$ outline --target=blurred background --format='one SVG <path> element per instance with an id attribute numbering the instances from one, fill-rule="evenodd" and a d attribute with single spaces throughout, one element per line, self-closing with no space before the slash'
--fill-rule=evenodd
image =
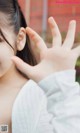
<path id="1" fill-rule="evenodd" d="M 73 1 L 66 0 L 19 0 L 20 5 L 23 12 L 28 25 L 29 26 L 32 28 L 42 36 L 44 40 L 45 40 L 48 47 L 51 47 L 52 37 L 49 26 L 48 27 L 48 23 L 47 21 L 50 16 L 53 16 L 57 23 L 61 32 L 63 40 L 64 41 L 66 34 L 68 29 L 69 21 L 75 19 L 77 23 L 76 32 L 75 42 L 74 47 L 78 45 L 80 45 L 80 0 L 71 0 Z M 76 66 L 76 79 L 80 84 L 80 57 L 77 61 Z M 67 1 L 67 3 L 65 2 Z"/>

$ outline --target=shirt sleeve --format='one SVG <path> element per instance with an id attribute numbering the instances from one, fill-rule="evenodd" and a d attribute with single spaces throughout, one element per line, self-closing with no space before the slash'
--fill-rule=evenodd
<path id="1" fill-rule="evenodd" d="M 51 117 L 50 124 L 51 124 L 53 129 L 53 133 L 80 133 L 80 85 L 77 81 L 76 83 L 76 70 L 74 69 L 70 69 L 72 70 L 68 70 L 57 72 L 48 76 L 39 82 L 38 85 L 42 88 L 46 95 L 47 99 L 47 109 L 49 114 L 52 114 L 52 119 Z"/>

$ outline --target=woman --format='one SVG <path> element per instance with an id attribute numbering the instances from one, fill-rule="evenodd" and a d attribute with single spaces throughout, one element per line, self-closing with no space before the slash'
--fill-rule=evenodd
<path id="1" fill-rule="evenodd" d="M 0 133 L 5 131 L 9 133 L 79 133 L 80 131 L 79 125 L 80 121 L 80 96 L 79 91 L 80 93 L 80 88 L 79 84 L 75 82 L 75 67 L 76 61 L 80 54 L 80 46 L 73 49 L 72 48 L 74 40 L 76 26 L 76 22 L 74 20 L 70 22 L 68 33 L 63 45 L 62 44 L 61 35 L 59 31 L 58 27 L 56 23 L 52 17 L 49 18 L 49 24 L 51 28 L 52 34 L 54 37 L 52 46 L 49 50 L 44 42 L 37 33 L 27 26 L 23 15 L 17 2 L 18 1 L 6 0 L 0 0 L 0 35 L 1 39 L 0 46 L 0 106 L 1 104 L 0 111 Z M 33 51 L 31 50 L 31 46 L 29 38 L 34 41 L 35 45 L 32 47 Z"/>

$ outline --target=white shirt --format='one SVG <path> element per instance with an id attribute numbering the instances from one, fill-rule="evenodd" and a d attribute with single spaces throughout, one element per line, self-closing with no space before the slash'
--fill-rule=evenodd
<path id="1" fill-rule="evenodd" d="M 38 83 L 30 79 L 22 88 L 18 94 L 13 105 L 12 114 L 12 133 L 80 133 L 80 87 L 79 83 L 75 81 L 76 79 L 76 70 L 72 69 L 74 70 L 68 70 L 54 73 L 48 76 L 42 80 Z"/>

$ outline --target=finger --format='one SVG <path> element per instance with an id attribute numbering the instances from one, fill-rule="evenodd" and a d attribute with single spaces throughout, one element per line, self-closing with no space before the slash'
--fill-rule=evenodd
<path id="1" fill-rule="evenodd" d="M 52 45 L 54 46 L 57 45 L 55 46 L 60 46 L 62 43 L 62 38 L 58 27 L 54 19 L 52 18 L 54 17 L 50 17 L 48 20 L 49 25 L 52 33 L 53 38 L 53 42 Z"/>
<path id="2" fill-rule="evenodd" d="M 29 65 L 22 60 L 18 57 L 17 56 L 13 56 L 11 59 L 18 69 L 23 73 L 30 78 L 31 78 L 32 68 L 33 67 Z"/>
<path id="3" fill-rule="evenodd" d="M 73 49 L 74 53 L 76 53 L 77 57 L 79 57 L 80 55 L 80 45 L 78 46 L 77 47 Z"/>
<path id="4" fill-rule="evenodd" d="M 47 49 L 47 47 L 43 40 L 35 31 L 28 27 L 26 28 L 26 32 L 34 43 L 35 43 L 36 46 L 39 51 L 43 51 L 43 50 Z"/>
<path id="5" fill-rule="evenodd" d="M 74 43 L 75 36 L 76 26 L 76 22 L 77 21 L 74 20 L 70 21 L 67 35 L 65 40 L 63 44 L 63 48 L 64 47 L 72 48 L 72 47 Z"/>
<path id="6" fill-rule="evenodd" d="M 35 58 L 38 64 L 40 61 L 40 53 L 38 49 L 36 47 L 32 41 L 30 41 L 31 48 L 33 55 Z"/>

